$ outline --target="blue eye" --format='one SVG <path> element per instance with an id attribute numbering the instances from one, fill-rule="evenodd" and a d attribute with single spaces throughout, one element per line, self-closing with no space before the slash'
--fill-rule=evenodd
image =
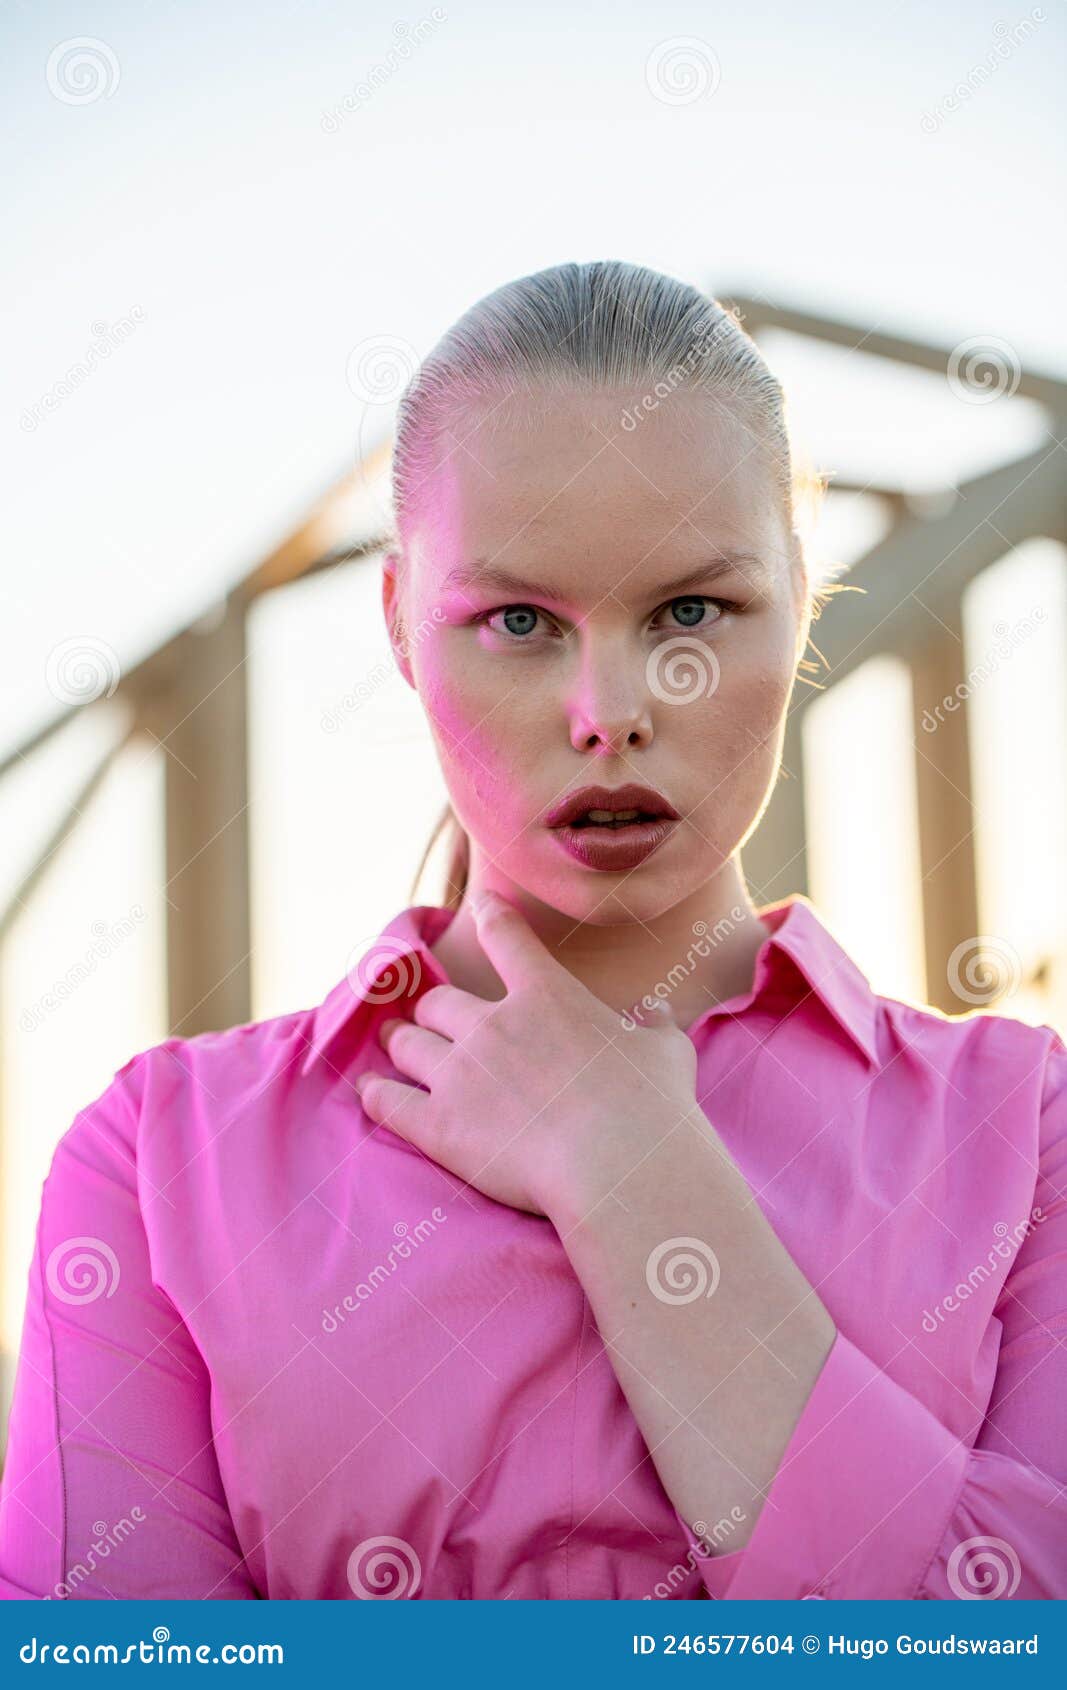
<path id="1" fill-rule="evenodd" d="M 545 614 L 532 605 L 516 603 L 484 612 L 474 618 L 475 624 L 489 626 L 494 633 L 513 643 L 529 643 L 529 637 L 536 631 L 538 620 Z M 669 609 L 677 619 L 673 624 L 674 628 L 699 630 L 713 626 L 723 612 L 731 607 L 728 601 L 714 599 L 706 595 L 685 595 L 672 600 L 662 609 Z M 503 628 L 496 626 L 493 620 L 498 617 L 505 619 Z M 714 607 L 716 612 L 714 618 L 707 615 L 708 607 Z"/>
<path id="2" fill-rule="evenodd" d="M 517 619 L 519 626 L 506 626 L 506 634 L 515 639 L 521 639 L 533 631 L 539 612 L 531 605 L 515 604 L 485 613 L 476 620 L 492 626 L 491 618 L 498 615 L 508 618 Z M 501 631 L 494 628 L 494 632 Z"/>
<path id="3" fill-rule="evenodd" d="M 704 620 L 706 608 L 713 605 L 720 616 L 726 605 L 725 601 L 716 600 L 704 595 L 690 595 L 673 599 L 668 606 L 673 615 L 680 618 L 677 625 L 683 628 L 699 628 L 710 625 L 717 617 Z M 690 620 L 690 613 L 697 613 Z"/>

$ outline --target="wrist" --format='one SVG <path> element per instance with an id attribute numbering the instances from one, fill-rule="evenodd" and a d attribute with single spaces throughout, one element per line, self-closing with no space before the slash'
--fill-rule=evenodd
<path id="1" fill-rule="evenodd" d="M 545 1213 L 563 1237 L 576 1229 L 592 1235 L 624 1216 L 630 1205 L 626 1191 L 640 1185 L 642 1208 L 652 1187 L 663 1192 L 666 1211 L 671 1207 L 671 1193 L 699 1155 L 705 1178 L 710 1178 L 726 1154 L 696 1101 L 688 1110 L 612 1118 L 594 1117 L 568 1125 L 565 1139 L 553 1163 L 552 1174 L 540 1196 Z"/>

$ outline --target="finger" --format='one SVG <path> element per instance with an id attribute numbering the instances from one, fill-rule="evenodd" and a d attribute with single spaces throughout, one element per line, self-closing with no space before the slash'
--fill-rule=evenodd
<path id="1" fill-rule="evenodd" d="M 547 974 L 551 970 L 566 973 L 543 944 L 521 912 L 498 894 L 486 891 L 472 900 L 479 943 L 509 991 Z"/>
<path id="2" fill-rule="evenodd" d="M 384 1125 L 429 1154 L 431 1131 L 428 1096 L 414 1087 L 373 1074 L 361 1074 L 354 1083 L 365 1113 L 373 1120 Z"/>
<path id="3" fill-rule="evenodd" d="M 493 1006 L 491 1001 L 448 984 L 431 987 L 416 1000 L 412 1016 L 417 1024 L 458 1043 L 469 1037 L 477 1028 Z"/>
<path id="4" fill-rule="evenodd" d="M 433 1076 L 454 1046 L 452 1041 L 403 1019 L 391 1018 L 382 1022 L 378 1030 L 378 1040 L 394 1066 L 422 1084 L 431 1085 Z"/>

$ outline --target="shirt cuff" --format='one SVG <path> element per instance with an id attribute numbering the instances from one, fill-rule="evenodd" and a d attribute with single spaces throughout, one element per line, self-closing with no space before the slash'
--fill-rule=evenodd
<path id="1" fill-rule="evenodd" d="M 918 1400 L 894 1381 L 839 1331 L 788 1443 L 745 1548 L 707 1556 L 696 1541 L 700 1572 L 710 1596 L 718 1599 L 913 1598 L 945 1532 L 966 1474 L 970 1450 Z M 694 1531 L 678 1516 L 692 1544 Z"/>

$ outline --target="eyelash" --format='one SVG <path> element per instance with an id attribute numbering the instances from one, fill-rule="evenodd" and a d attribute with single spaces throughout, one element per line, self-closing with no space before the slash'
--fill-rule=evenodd
<path id="1" fill-rule="evenodd" d="M 473 619 L 475 625 L 489 625 L 490 618 L 510 609 L 530 609 L 543 616 L 548 614 L 536 606 L 520 601 L 513 601 L 481 613 Z M 691 603 L 699 601 L 717 606 L 722 611 L 729 611 L 738 608 L 732 601 L 701 594 L 679 596 L 669 601 L 661 609 L 680 603 Z M 533 633 L 522 635 L 511 634 L 506 630 L 491 629 L 509 642 L 517 644 L 530 642 Z M 702 633 L 705 623 L 687 630 L 683 624 L 677 624 L 678 632 Z M 714 626 L 718 618 L 705 625 Z"/>

